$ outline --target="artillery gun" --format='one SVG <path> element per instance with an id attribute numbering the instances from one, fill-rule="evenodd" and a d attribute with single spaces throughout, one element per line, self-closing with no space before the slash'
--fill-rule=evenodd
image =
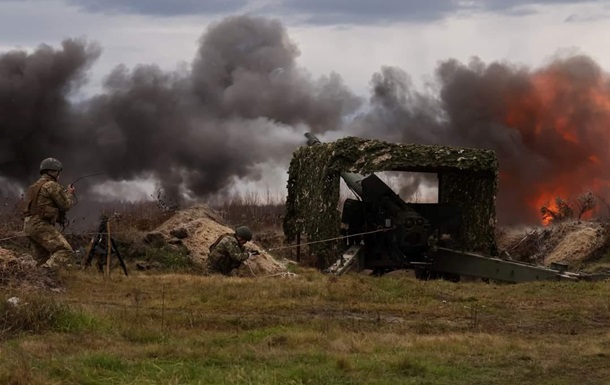
<path id="1" fill-rule="evenodd" d="M 345 250 L 338 260 L 326 270 L 333 274 L 342 274 L 351 269 L 370 269 L 379 274 L 398 269 L 413 269 L 417 278 L 422 279 L 440 278 L 456 281 L 465 276 L 512 283 L 539 280 L 590 280 L 603 279 L 609 276 L 568 272 L 566 265 L 558 264 L 547 267 L 518 262 L 461 250 L 448 235 L 464 227 L 462 211 L 459 205 L 448 203 L 408 203 L 403 200 L 374 173 L 366 175 L 341 171 L 340 176 L 358 199 L 346 199 L 341 213 Z M 312 147 L 321 143 L 313 133 L 306 133 L 307 144 Z"/>

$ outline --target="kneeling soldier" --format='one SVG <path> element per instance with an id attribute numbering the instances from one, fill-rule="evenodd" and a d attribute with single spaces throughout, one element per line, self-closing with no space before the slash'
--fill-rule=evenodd
<path id="1" fill-rule="evenodd" d="M 207 262 L 207 272 L 213 274 L 234 275 L 236 270 L 241 266 L 244 261 L 255 253 L 246 251 L 244 245 L 252 239 L 252 232 L 247 226 L 241 226 L 236 229 L 234 234 L 225 234 L 220 236 L 210 247 L 210 251 Z"/>
<path id="2" fill-rule="evenodd" d="M 59 230 L 55 227 L 55 223 L 61 223 L 65 218 L 65 213 L 74 205 L 74 187 L 70 186 L 65 190 L 57 181 L 62 170 L 62 164 L 57 159 L 47 158 L 41 162 L 40 171 L 41 176 L 39 180 L 28 188 L 25 198 L 24 213 L 24 232 L 28 237 L 32 245 L 34 257 L 40 266 L 47 268 L 55 269 L 68 260 L 73 256 L 73 249 Z"/>

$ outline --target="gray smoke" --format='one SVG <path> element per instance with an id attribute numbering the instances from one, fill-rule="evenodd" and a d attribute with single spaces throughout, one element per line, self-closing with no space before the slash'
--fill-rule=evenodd
<path id="1" fill-rule="evenodd" d="M 498 217 L 501 222 L 537 222 L 540 218 L 539 210 L 542 204 L 558 195 L 569 199 L 590 189 L 606 197 L 610 183 L 605 171 L 610 164 L 610 156 L 607 151 L 610 137 L 606 133 L 610 120 L 610 84 L 608 78 L 591 58 L 582 56 L 555 59 L 547 67 L 532 69 L 501 63 L 486 64 L 475 58 L 466 65 L 452 59 L 441 63 L 436 71 L 438 94 L 425 94 L 415 90 L 406 74 L 398 68 L 384 68 L 372 78 L 371 111 L 355 120 L 352 127 L 359 135 L 379 137 L 393 141 L 450 145 L 491 149 L 497 153 L 500 164 L 500 189 L 498 197 Z"/>
<path id="2" fill-rule="evenodd" d="M 106 78 L 101 93 L 89 99 L 71 103 L 71 96 L 85 83 L 87 70 L 102 52 L 98 46 L 82 40 L 65 40 L 57 50 L 43 44 L 33 52 L 11 51 L 0 56 L 0 195 L 28 186 L 36 176 L 41 159 L 54 155 L 65 163 L 64 183 L 82 175 L 103 171 L 113 181 L 155 178 L 170 197 L 210 197 L 224 194 L 238 180 L 258 180 L 262 164 L 287 166 L 293 151 L 303 143 L 303 132 L 310 130 L 319 133 L 331 131 L 392 141 L 452 145 L 493 149 L 499 156 L 501 171 L 498 216 L 502 222 L 532 222 L 538 219 L 541 200 L 559 193 L 569 196 L 596 185 L 597 193 L 604 195 L 610 183 L 603 175 L 610 164 L 607 129 L 610 122 L 610 86 L 607 77 L 594 61 L 584 56 L 558 58 L 543 68 L 533 69 L 502 63 L 486 64 L 476 58 L 466 64 L 450 59 L 438 65 L 435 83 L 424 92 L 416 90 L 407 73 L 398 68 L 384 67 L 371 78 L 371 96 L 364 112 L 362 101 L 351 93 L 337 73 L 315 79 L 295 63 L 299 52 L 279 21 L 247 16 L 230 17 L 210 26 L 203 35 L 191 67 L 168 72 L 151 63 L 129 68 L 119 64 Z M 402 193 L 411 194 L 417 184 L 433 184 L 431 176 L 412 177 Z"/>
<path id="3" fill-rule="evenodd" d="M 313 82 L 307 73 L 296 67 L 295 60 L 299 53 L 298 49 L 289 39 L 283 26 L 278 21 L 243 17 L 233 17 L 225 20 L 211 28 L 203 38 L 193 66 L 192 81 L 194 92 L 207 111 L 223 119 L 234 117 L 246 119 L 254 119 L 262 117 L 285 124 L 293 125 L 301 123 L 307 124 L 316 132 L 337 128 L 343 116 L 354 111 L 361 102 L 344 86 L 340 77 L 336 73 Z"/>
<path id="4" fill-rule="evenodd" d="M 56 50 L 46 45 L 41 45 L 33 52 L 29 54 L 23 51 L 11 51 L 0 56 L 0 175 L 9 180 L 1 185 L 2 193 L 12 188 L 9 181 L 25 182 L 35 176 L 40 161 L 44 158 L 76 147 L 80 135 L 72 124 L 72 108 L 68 100 L 70 93 L 78 88 L 85 79 L 85 72 L 100 53 L 99 47 L 80 40 L 70 40 L 63 41 L 61 50 Z"/>
<path id="5" fill-rule="evenodd" d="M 119 65 L 106 77 L 102 94 L 76 104 L 69 103 L 69 94 L 82 84 L 86 70 L 100 53 L 99 48 L 83 41 L 66 40 L 58 50 L 43 45 L 35 52 L 11 51 L 0 56 L 0 142 L 3 146 L 0 158 L 0 175 L 24 187 L 36 177 L 39 161 L 48 156 L 58 157 L 65 165 L 65 183 L 75 177 L 95 172 L 105 172 L 108 178 L 116 181 L 150 177 L 159 179 L 164 192 L 173 198 L 187 194 L 200 197 L 221 193 L 232 185 L 236 178 L 260 178 L 257 164 L 279 162 L 287 164 L 292 151 L 302 142 L 303 125 L 319 132 L 335 128 L 341 124 L 342 117 L 356 110 L 362 102 L 350 92 L 336 73 L 316 80 L 295 65 L 298 50 L 279 21 L 243 16 L 227 18 L 209 27 L 203 36 L 191 70 L 163 71 L 155 65 L 140 65 L 132 69 Z"/>

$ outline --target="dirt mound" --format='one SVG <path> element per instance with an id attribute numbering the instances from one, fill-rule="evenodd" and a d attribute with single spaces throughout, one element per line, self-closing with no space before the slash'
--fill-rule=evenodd
<path id="1" fill-rule="evenodd" d="M 497 234 L 497 245 L 502 255 L 516 260 L 546 265 L 556 262 L 567 264 L 572 267 L 582 267 L 589 263 L 594 262 L 602 257 L 607 248 L 609 234 L 604 224 L 596 221 L 576 221 L 572 222 L 564 222 L 544 227 L 503 228 Z"/>
<path id="2" fill-rule="evenodd" d="M 156 229 L 155 233 L 148 233 L 149 237 L 161 236 L 165 242 L 172 244 L 182 244 L 189 250 L 192 261 L 198 265 L 203 266 L 208 258 L 210 245 L 222 234 L 233 233 L 233 229 L 223 224 L 222 218 L 214 211 L 205 205 L 198 205 L 178 212 L 171 218 Z M 253 241 L 245 245 L 248 249 L 260 251 L 260 255 L 251 258 L 240 268 L 239 275 L 246 276 L 260 276 L 283 273 L 287 271 L 285 265 L 277 261 Z"/>
<path id="3" fill-rule="evenodd" d="M 34 259 L 30 256 L 25 254 L 19 256 L 15 253 L 6 249 L 0 248 L 0 286 L 14 288 L 19 288 L 20 290 L 41 289 L 45 289 L 55 291 L 59 290 L 61 286 L 56 276 L 51 276 L 43 269 L 37 267 Z"/>

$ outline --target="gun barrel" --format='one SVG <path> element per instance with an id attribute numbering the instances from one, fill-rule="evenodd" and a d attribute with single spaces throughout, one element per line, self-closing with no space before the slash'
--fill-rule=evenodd
<path id="1" fill-rule="evenodd" d="M 348 172 L 341 172 L 341 176 L 344 181 L 349 188 L 361 199 L 363 195 L 362 184 L 362 180 L 367 177 L 360 174 Z M 320 144 L 322 142 L 312 133 L 308 132 L 304 134 L 307 139 L 308 146 L 312 146 L 316 144 Z"/>
<path id="2" fill-rule="evenodd" d="M 362 182 L 366 177 L 360 174 L 353 173 L 349 172 L 341 172 L 341 176 L 347 185 L 357 196 L 361 198 L 363 197 Z"/>
<path id="3" fill-rule="evenodd" d="M 307 142 L 308 146 L 311 146 L 315 144 L 321 143 L 319 139 L 312 133 L 308 132 L 303 135 L 309 140 Z"/>

